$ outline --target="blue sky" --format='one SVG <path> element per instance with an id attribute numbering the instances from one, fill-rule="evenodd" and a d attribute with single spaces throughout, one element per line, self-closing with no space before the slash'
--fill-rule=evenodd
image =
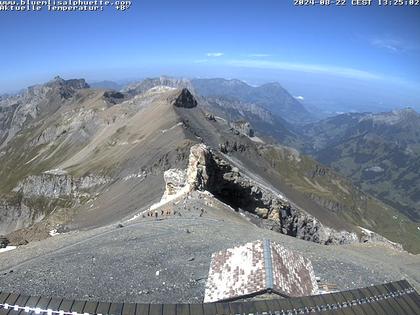
<path id="1" fill-rule="evenodd" d="M 366 90 L 387 91 L 392 87 L 402 96 L 397 103 L 420 107 L 420 7 L 409 8 L 393 7 L 342 7 L 314 8 L 294 7 L 291 0 L 258 1 L 238 0 L 187 0 L 153 1 L 137 0 L 127 12 L 118 12 L 110 8 L 98 13 L 32 12 L 28 13 L 0 12 L 1 63 L 0 68 L 0 92 L 12 91 L 34 83 L 45 81 L 58 74 L 64 77 L 84 77 L 91 81 L 108 79 L 115 80 L 153 76 L 163 74 L 193 77 L 238 77 L 253 83 L 277 80 L 296 93 L 305 94 L 305 85 L 312 86 L 314 91 L 324 86 L 324 93 L 333 87 L 353 90 L 351 86 L 364 86 Z M 313 96 L 313 102 L 320 100 L 320 96 Z M 383 96 L 379 103 L 388 100 Z"/>

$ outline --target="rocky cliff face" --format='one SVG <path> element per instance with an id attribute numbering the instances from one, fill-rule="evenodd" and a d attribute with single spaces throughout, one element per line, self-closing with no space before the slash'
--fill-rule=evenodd
<path id="1" fill-rule="evenodd" d="M 240 134 L 242 134 L 250 137 L 254 137 L 254 130 L 249 122 L 241 120 L 239 121 L 237 121 L 230 124 L 234 131 Z"/>
<path id="2" fill-rule="evenodd" d="M 10 129 L 13 118 L 13 115 L 16 110 L 18 106 L 17 104 L 13 104 L 9 106 L 0 106 L 0 145 L 2 144 L 7 137 L 9 129 Z M 0 103 L 2 103 L 2 101 L 0 98 Z"/>
<path id="3" fill-rule="evenodd" d="M 0 200 L 0 234 L 7 234 L 16 230 L 32 225 L 32 224 L 41 220 L 46 216 L 41 212 L 35 212 L 19 198 L 14 199 L 16 200 Z"/>
<path id="4" fill-rule="evenodd" d="M 185 170 L 175 169 L 170 169 L 164 172 L 165 188 L 165 192 L 163 197 L 164 199 L 169 196 L 173 196 L 182 191 L 187 187 L 189 188 L 186 179 L 187 173 Z"/>
<path id="5" fill-rule="evenodd" d="M 21 93 L 17 95 L 0 100 L 0 148 L 5 146 L 25 125 L 40 116 L 53 113 L 79 90 L 88 88 L 90 86 L 82 79 L 65 80 L 57 76 L 51 81 L 43 85 L 38 85 L 30 87 Z"/>
<path id="6" fill-rule="evenodd" d="M 90 189 L 107 184 L 110 179 L 100 176 L 90 175 L 79 178 L 74 177 L 59 170 L 52 170 L 39 175 L 30 176 L 21 182 L 14 188 L 12 197 L 0 199 L 0 234 L 7 234 L 20 229 L 28 227 L 44 219 L 53 211 L 59 208 L 69 208 L 81 202 L 82 198 L 87 199 L 92 197 Z"/>
<path id="7" fill-rule="evenodd" d="M 182 88 L 180 89 L 186 88 L 191 91 L 193 91 L 192 85 L 190 81 L 185 79 L 178 79 L 164 76 L 157 78 L 149 78 L 137 83 L 133 83 L 122 91 L 131 95 L 136 95 L 141 94 L 155 87 L 160 86 L 165 86 L 173 88 Z"/>
<path id="8" fill-rule="evenodd" d="M 76 178 L 61 171 L 56 170 L 46 172 L 41 175 L 30 176 L 18 184 L 14 191 L 22 194 L 26 197 L 40 197 L 51 198 L 68 197 L 79 198 L 83 193 L 83 191 L 98 186 L 106 184 L 109 180 L 108 178 L 92 175 L 79 178 Z"/>
<path id="9" fill-rule="evenodd" d="M 188 167 L 186 171 L 185 183 L 181 183 L 184 178 L 183 171 L 170 170 L 165 177 L 166 183 L 166 194 L 175 194 L 175 191 L 182 189 L 186 186 L 191 190 L 207 191 L 211 193 L 217 198 L 237 210 L 245 211 L 260 219 L 260 224 L 265 227 L 287 235 L 322 244 L 345 244 L 359 242 L 356 234 L 345 231 L 337 231 L 324 225 L 315 218 L 304 211 L 293 206 L 286 200 L 243 174 L 236 168 L 215 154 L 206 145 L 200 144 L 191 147 Z M 174 174 L 178 176 L 168 176 Z"/>
<path id="10" fill-rule="evenodd" d="M 391 248 L 399 250 L 403 250 L 403 246 L 401 244 L 394 242 L 391 241 L 379 234 L 364 228 L 360 227 L 361 234 L 360 241 L 364 243 L 381 243 L 386 245 Z"/>
<path id="11" fill-rule="evenodd" d="M 209 192 L 215 197 L 236 210 L 249 214 L 251 218 L 256 218 L 260 226 L 291 236 L 308 241 L 326 245 L 333 244 L 347 244 L 361 242 L 380 243 L 395 249 L 402 250 L 402 246 L 372 231 L 363 228 L 359 229 L 359 236 L 355 233 L 346 231 L 340 231 L 325 225 L 312 215 L 292 204 L 284 197 L 277 194 L 264 185 L 250 178 L 228 162 L 216 154 L 204 144 L 198 144 L 191 147 L 188 166 L 186 170 L 173 169 L 166 171 L 164 177 L 166 184 L 165 196 L 177 196 L 183 193 L 196 190 Z M 323 168 L 316 168 L 315 173 L 319 175 L 324 173 Z"/>

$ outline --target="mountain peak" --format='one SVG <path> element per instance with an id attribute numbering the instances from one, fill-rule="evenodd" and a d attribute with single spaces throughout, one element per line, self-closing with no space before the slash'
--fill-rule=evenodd
<path id="1" fill-rule="evenodd" d="M 175 106 L 176 107 L 189 108 L 193 108 L 197 106 L 197 101 L 193 95 L 187 88 L 183 88 L 182 90 L 179 90 L 171 100 L 171 104 Z"/>
<path id="2" fill-rule="evenodd" d="M 55 76 L 54 79 L 46 83 L 46 86 L 51 86 L 49 87 L 58 86 L 63 86 L 74 89 L 85 89 L 91 87 L 86 83 L 85 79 L 72 79 L 66 80 L 60 77 L 61 76 Z"/>
<path id="3" fill-rule="evenodd" d="M 51 82 L 64 82 L 65 80 L 58 75 L 59 76 L 55 76 Z"/>

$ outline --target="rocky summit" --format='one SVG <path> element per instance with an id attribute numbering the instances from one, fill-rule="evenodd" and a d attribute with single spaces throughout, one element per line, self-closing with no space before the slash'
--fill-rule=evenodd
<path id="1" fill-rule="evenodd" d="M 174 97 L 171 101 L 172 104 L 177 107 L 190 108 L 196 107 L 197 105 L 197 101 L 188 89 L 185 88 L 180 91 L 181 92 Z"/>
<path id="2" fill-rule="evenodd" d="M 246 102 L 200 93 L 204 83 L 185 80 L 163 77 L 156 79 L 147 79 L 119 91 L 89 87 L 84 80 L 66 80 L 59 78 L 28 89 L 17 95 L 3 97 L 0 102 L 0 247 L 9 246 L 8 254 L 0 252 L 0 290 L 30 295 L 61 296 L 69 299 L 175 303 L 202 301 L 212 253 L 248 242 L 268 238 L 312 260 L 316 276 L 340 289 L 353 288 L 405 278 L 419 288 L 419 257 L 412 254 L 418 248 L 409 241 L 413 231 L 391 226 L 397 211 L 366 192 L 332 169 L 288 146 L 280 145 L 259 128 L 264 121 L 281 122 L 276 132 L 288 127 L 288 122 L 270 115 L 262 105 L 246 103 L 243 112 L 238 109 Z M 231 85 L 238 90 L 260 96 L 261 90 L 251 92 L 237 81 L 223 83 L 224 90 Z M 302 144 L 294 131 L 288 131 L 289 143 Z M 279 86 L 266 86 L 263 90 L 279 93 Z"/>

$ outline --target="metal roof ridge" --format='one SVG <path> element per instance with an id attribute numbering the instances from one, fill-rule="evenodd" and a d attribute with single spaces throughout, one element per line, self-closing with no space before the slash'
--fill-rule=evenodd
<path id="1" fill-rule="evenodd" d="M 266 287 L 269 292 L 273 291 L 274 286 L 272 258 L 271 250 L 272 252 L 271 245 L 271 241 L 268 239 L 263 239 L 263 247 L 264 263 L 265 267 L 266 283 Z"/>

